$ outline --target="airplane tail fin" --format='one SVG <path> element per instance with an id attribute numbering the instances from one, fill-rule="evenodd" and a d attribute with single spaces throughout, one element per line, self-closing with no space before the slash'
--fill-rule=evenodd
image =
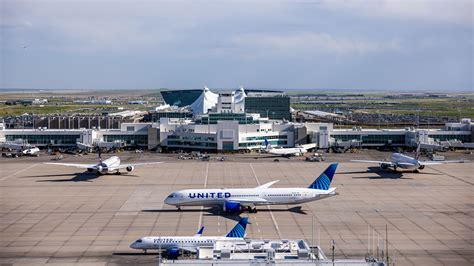
<path id="1" fill-rule="evenodd" d="M 272 149 L 272 147 L 270 143 L 266 137 L 264 140 L 265 149 L 267 150 L 267 151 Z"/>
<path id="2" fill-rule="evenodd" d="M 200 237 L 203 233 L 205 227 L 203 225 L 194 236 L 196 237 Z"/>
<path id="3" fill-rule="evenodd" d="M 244 217 L 239 220 L 239 221 L 234 227 L 226 236 L 226 237 L 235 238 L 244 238 L 246 234 L 246 226 L 248 222 L 248 217 Z"/>
<path id="4" fill-rule="evenodd" d="M 329 188 L 334 175 L 335 174 L 338 163 L 333 163 L 322 173 L 320 175 L 308 188 L 324 190 L 328 190 Z"/>

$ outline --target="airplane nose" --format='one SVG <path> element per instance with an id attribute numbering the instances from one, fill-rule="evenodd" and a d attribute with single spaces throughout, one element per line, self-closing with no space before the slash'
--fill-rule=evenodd
<path id="1" fill-rule="evenodd" d="M 171 201 L 169 197 L 167 197 L 164 201 L 164 203 L 170 205 L 171 203 Z"/>
<path id="2" fill-rule="evenodd" d="M 137 247 L 136 242 L 133 242 L 132 245 L 131 243 L 129 247 L 133 249 L 137 249 Z"/>

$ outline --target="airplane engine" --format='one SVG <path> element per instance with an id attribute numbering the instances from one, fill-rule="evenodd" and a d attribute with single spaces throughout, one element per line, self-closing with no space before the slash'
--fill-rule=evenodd
<path id="1" fill-rule="evenodd" d="M 97 169 L 99 173 L 102 173 L 103 169 L 103 167 L 99 165 Z"/>
<path id="2" fill-rule="evenodd" d="M 228 201 L 223 204 L 223 211 L 226 212 L 239 212 L 241 208 L 241 207 L 240 203 L 236 202 L 232 202 Z"/>
<path id="3" fill-rule="evenodd" d="M 417 168 L 421 170 L 425 168 L 425 165 L 421 165 Z"/>
<path id="4" fill-rule="evenodd" d="M 168 259 L 176 259 L 178 258 L 180 254 L 180 250 L 176 248 L 171 248 L 173 249 L 168 249 L 167 251 L 167 255 Z"/>
<path id="5" fill-rule="evenodd" d="M 127 168 L 126 166 L 126 170 L 129 172 L 131 172 L 136 168 L 133 166 L 129 166 Z"/>
<path id="6" fill-rule="evenodd" d="M 381 165 L 380 163 L 380 168 L 383 169 L 387 169 L 389 166 L 389 164 L 386 164 L 382 163 Z"/>

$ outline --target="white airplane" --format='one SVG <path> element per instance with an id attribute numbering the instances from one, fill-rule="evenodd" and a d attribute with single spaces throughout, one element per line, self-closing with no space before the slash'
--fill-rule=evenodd
<path id="1" fill-rule="evenodd" d="M 361 160 L 350 160 L 353 162 L 358 162 L 379 164 L 381 169 L 386 169 L 390 167 L 396 172 L 398 168 L 409 170 L 416 172 L 425 168 L 425 166 L 433 165 L 437 165 L 449 163 L 461 163 L 465 162 L 461 160 L 459 161 L 419 161 L 420 153 L 420 147 L 419 145 L 416 152 L 414 158 L 400 153 L 392 153 L 390 157 L 390 161 L 385 160 L 385 161 Z"/>
<path id="2" fill-rule="evenodd" d="M 180 250 L 196 253 L 199 247 L 208 246 L 213 246 L 216 240 L 242 240 L 246 234 L 246 228 L 248 221 L 248 217 L 243 217 L 239 221 L 229 233 L 224 236 L 202 236 L 202 234 L 204 227 L 199 230 L 196 235 L 192 236 L 153 236 L 143 237 L 133 242 L 129 247 L 133 249 L 141 249 L 146 253 L 148 249 L 152 249 L 167 250 L 168 255 L 175 256 L 179 255 Z"/>
<path id="3" fill-rule="evenodd" d="M 217 206 L 223 208 L 223 212 L 238 212 L 245 208 L 250 212 L 256 212 L 256 206 L 261 205 L 291 205 L 309 202 L 325 198 L 336 195 L 335 188 L 329 188 L 337 167 L 337 163 L 333 163 L 311 184 L 306 188 L 269 188 L 278 181 L 271 182 L 252 188 L 224 189 L 226 188 L 216 189 L 190 189 L 177 191 L 172 193 L 166 198 L 164 202 L 169 205 L 174 205 L 180 210 L 182 206 Z"/>
<path id="4" fill-rule="evenodd" d="M 309 149 L 314 148 L 317 146 L 314 144 L 305 144 L 292 148 L 273 148 L 272 146 L 266 138 L 264 141 L 265 148 L 265 152 L 271 154 L 285 157 L 294 156 L 301 156 L 305 154 Z"/>
<path id="5" fill-rule="evenodd" d="M 117 156 L 113 156 L 105 160 L 100 160 L 100 162 L 95 164 L 87 164 L 65 163 L 44 163 L 51 165 L 57 165 L 73 167 L 86 169 L 90 172 L 94 172 L 98 174 L 106 174 L 110 172 L 114 172 L 117 174 L 121 174 L 120 170 L 125 168 L 127 172 L 132 172 L 136 166 L 149 165 L 162 163 L 160 162 L 151 162 L 141 163 L 121 164 L 120 158 Z"/>
<path id="6" fill-rule="evenodd" d="M 22 151 L 23 154 L 25 155 L 34 156 L 38 156 L 40 151 L 39 148 L 35 147 L 33 148 L 29 148 Z"/>

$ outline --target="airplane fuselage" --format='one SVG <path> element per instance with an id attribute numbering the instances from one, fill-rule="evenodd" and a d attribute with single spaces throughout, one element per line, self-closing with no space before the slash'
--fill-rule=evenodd
<path id="1" fill-rule="evenodd" d="M 180 206 L 217 206 L 222 205 L 226 202 L 239 202 L 243 205 L 249 206 L 266 205 L 287 205 L 298 204 L 317 200 L 335 195 L 335 188 L 331 188 L 330 190 L 323 190 L 304 188 L 268 188 L 264 189 L 252 188 L 243 189 L 191 189 L 178 191 L 171 194 L 165 199 L 165 203 L 169 205 Z"/>
<path id="2" fill-rule="evenodd" d="M 206 247 L 213 246 L 216 240 L 225 240 L 232 241 L 241 240 L 244 238 L 233 238 L 225 237 L 207 236 L 202 236 L 193 237 L 185 236 L 163 237 L 155 236 L 150 236 L 146 237 L 143 237 L 136 241 L 131 244 L 129 248 L 146 250 L 149 249 L 174 249 L 195 250 L 199 247 Z"/>
<path id="3" fill-rule="evenodd" d="M 95 171 L 100 174 L 105 174 L 114 171 L 116 171 L 120 165 L 120 158 L 117 156 L 113 156 L 109 158 L 105 160 L 104 160 L 97 164 L 95 168 L 92 168 L 88 171 Z"/>
<path id="4" fill-rule="evenodd" d="M 279 148 L 277 149 L 273 148 L 268 150 L 267 151 L 267 152 L 274 155 L 285 156 L 300 156 L 306 153 L 308 151 L 304 148 Z"/>
<path id="5" fill-rule="evenodd" d="M 401 167 L 399 168 L 410 170 L 414 170 L 419 169 L 420 165 L 419 161 L 414 158 L 411 157 L 400 153 L 392 153 L 391 156 L 391 162 L 397 167 Z"/>

